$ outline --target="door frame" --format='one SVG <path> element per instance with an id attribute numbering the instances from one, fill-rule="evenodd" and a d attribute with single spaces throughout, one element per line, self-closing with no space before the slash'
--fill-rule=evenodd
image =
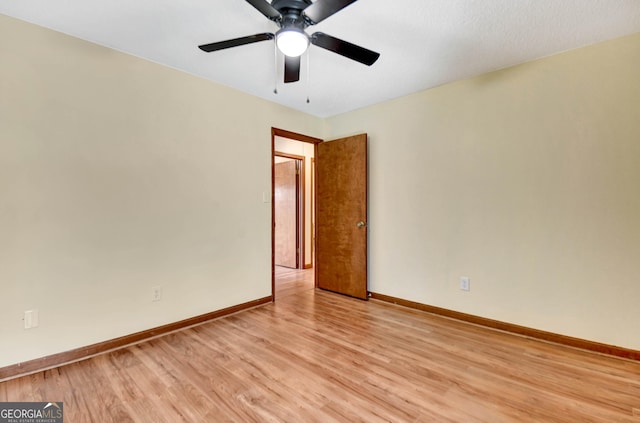
<path id="1" fill-rule="evenodd" d="M 272 252 L 271 257 L 271 297 L 274 302 L 276 298 L 275 293 L 275 233 L 274 229 L 275 225 L 275 189 L 275 139 L 276 136 L 302 142 L 310 143 L 314 145 L 314 158 L 317 154 L 317 145 L 325 140 L 278 128 L 272 127 L 271 130 L 271 222 L 271 248 Z M 316 232 L 315 221 L 314 222 L 313 234 Z M 315 196 L 315 190 L 311 189 L 314 196 Z M 316 271 L 317 266 L 314 266 L 314 274 Z M 311 248 L 315 251 L 315 245 Z M 315 243 L 315 238 L 311 241 Z M 314 285 L 316 279 L 314 276 Z M 304 256 L 302 260 L 304 263 Z M 314 205 L 315 208 L 315 200 Z"/>
<path id="2" fill-rule="evenodd" d="M 305 214 L 306 210 L 305 205 L 305 156 L 286 153 L 278 151 L 273 152 L 275 167 L 275 157 L 280 157 L 290 159 L 296 161 L 296 233 L 295 237 L 296 241 L 296 269 L 305 269 L 305 247 L 306 243 L 305 230 L 306 223 Z M 275 182 L 273 190 L 275 191 Z M 274 213 L 274 222 L 275 220 L 275 211 Z M 274 203 L 274 211 L 275 209 L 275 201 Z M 275 256 L 275 248 L 274 253 Z"/>

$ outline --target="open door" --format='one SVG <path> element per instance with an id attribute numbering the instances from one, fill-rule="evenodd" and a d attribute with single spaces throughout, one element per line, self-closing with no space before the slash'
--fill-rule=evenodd
<path id="1" fill-rule="evenodd" d="M 367 134 L 363 134 L 318 144 L 316 159 L 316 283 L 319 288 L 363 299 L 368 299 L 367 278 L 367 181 L 368 174 L 367 157 Z"/>
<path id="2" fill-rule="evenodd" d="M 298 163 L 296 159 L 274 164 L 275 179 L 274 188 L 275 222 L 274 226 L 275 236 L 275 265 L 298 269 L 299 262 L 299 201 Z"/>

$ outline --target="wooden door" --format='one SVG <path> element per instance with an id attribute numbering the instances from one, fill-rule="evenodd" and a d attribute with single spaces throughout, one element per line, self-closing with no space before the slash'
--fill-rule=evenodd
<path id="1" fill-rule="evenodd" d="M 367 180 L 368 175 L 367 162 L 367 134 L 363 134 L 317 144 L 316 172 L 316 280 L 319 288 L 363 299 L 368 299 L 367 282 Z"/>
<path id="2" fill-rule="evenodd" d="M 275 229 L 275 265 L 293 268 L 298 268 L 298 248 L 297 241 L 298 237 L 297 233 L 298 223 L 298 197 L 297 164 L 295 160 L 292 160 L 274 164 L 275 179 L 274 183 Z"/>

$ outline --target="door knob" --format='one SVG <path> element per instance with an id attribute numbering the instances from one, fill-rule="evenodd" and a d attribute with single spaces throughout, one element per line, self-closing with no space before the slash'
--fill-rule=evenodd
<path id="1" fill-rule="evenodd" d="M 362 228 L 366 226 L 366 223 L 363 221 L 359 221 L 356 226 L 359 228 Z"/>

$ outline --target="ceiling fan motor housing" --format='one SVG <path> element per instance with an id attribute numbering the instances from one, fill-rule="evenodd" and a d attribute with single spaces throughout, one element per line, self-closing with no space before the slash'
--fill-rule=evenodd
<path id="1" fill-rule="evenodd" d="M 288 9 L 295 10 L 299 12 L 303 11 L 307 7 L 313 3 L 309 0 L 272 0 L 271 6 L 279 11 L 284 14 Z"/>
<path id="2" fill-rule="evenodd" d="M 281 13 L 281 18 L 277 22 L 280 27 L 284 29 L 289 28 L 295 28 L 303 30 L 312 22 L 308 22 L 302 12 L 310 5 L 312 4 L 310 0 L 274 0 L 271 5 Z"/>

